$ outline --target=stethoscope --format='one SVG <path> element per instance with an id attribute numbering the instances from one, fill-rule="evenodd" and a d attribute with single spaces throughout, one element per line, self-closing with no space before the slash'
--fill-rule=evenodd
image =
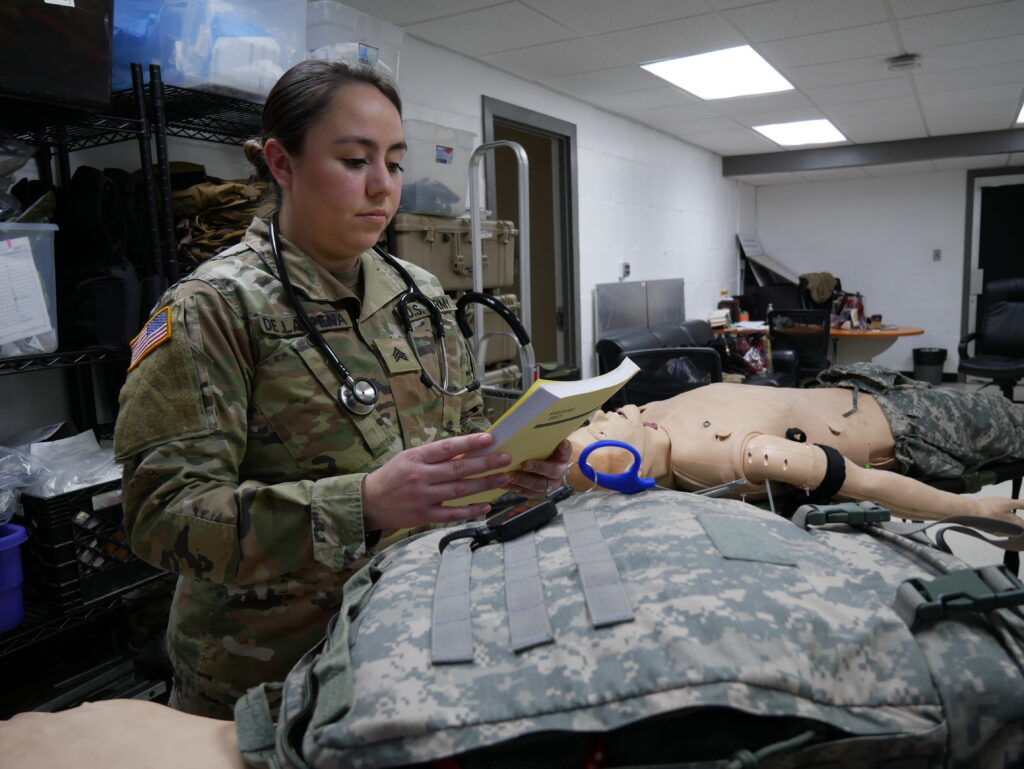
<path id="1" fill-rule="evenodd" d="M 409 272 L 392 256 L 380 247 L 374 245 L 373 250 L 399 275 L 406 287 L 398 301 L 397 310 L 405 329 L 407 341 L 420 369 L 420 381 L 443 397 L 456 397 L 477 389 L 482 385 L 474 370 L 473 379 L 463 387 L 455 388 L 450 387 L 445 330 L 441 313 L 437 305 L 421 291 Z M 321 352 L 341 380 L 338 397 L 342 406 L 354 415 L 365 416 L 372 412 L 380 397 L 380 388 L 367 377 L 355 377 L 340 360 L 306 313 L 296 296 L 281 255 L 277 231 L 277 213 L 268 220 L 270 246 L 287 301 L 295 311 L 310 340 Z M 466 306 L 471 303 L 481 303 L 493 310 L 511 327 L 520 344 L 527 347 L 530 343 L 529 336 L 517 317 L 502 303 L 490 295 L 474 292 L 468 292 L 457 300 L 455 316 L 459 329 L 468 338 L 474 334 L 466 318 Z M 440 384 L 429 374 L 422 360 L 413 336 L 413 309 L 417 304 L 427 312 L 439 360 Z"/>

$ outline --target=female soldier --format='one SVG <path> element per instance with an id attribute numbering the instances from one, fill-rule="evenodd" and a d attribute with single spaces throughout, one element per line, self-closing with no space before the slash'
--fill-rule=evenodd
<path id="1" fill-rule="evenodd" d="M 261 141 L 245 149 L 279 194 L 279 208 L 268 221 L 254 219 L 242 243 L 207 261 L 166 293 L 134 345 L 115 435 L 116 454 L 124 466 L 124 519 L 134 553 L 158 567 L 180 575 L 169 620 L 168 651 L 175 671 L 171 705 L 199 715 L 230 718 L 233 701 L 253 685 L 282 678 L 303 652 L 322 638 L 348 572 L 387 529 L 439 523 L 486 514 L 488 504 L 442 508 L 443 501 L 499 487 L 535 496 L 560 478 L 568 458 L 568 443 L 523 471 L 474 479 L 470 476 L 509 464 L 501 453 L 472 459 L 459 455 L 491 445 L 480 396 L 465 388 L 471 377 L 469 355 L 437 278 L 420 269 L 371 250 L 398 207 L 404 149 L 400 100 L 394 85 L 374 71 L 325 61 L 305 61 L 285 73 L 269 94 L 263 112 Z M 440 310 L 447 346 L 438 342 L 426 303 L 410 305 L 410 323 L 403 323 L 396 309 L 414 283 Z M 446 388 L 440 396 L 423 382 L 426 374 Z"/>

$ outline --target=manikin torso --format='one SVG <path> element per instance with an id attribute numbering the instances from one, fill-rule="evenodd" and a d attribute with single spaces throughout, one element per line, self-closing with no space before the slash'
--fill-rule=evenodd
<path id="1" fill-rule="evenodd" d="M 743 477 L 744 447 L 749 439 L 759 435 L 785 436 L 788 428 L 798 428 L 806 434 L 808 442 L 830 445 L 856 464 L 895 470 L 893 438 L 884 414 L 873 397 L 860 393 L 855 413 L 845 416 L 853 404 L 853 391 L 840 388 L 791 389 L 720 383 L 695 389 L 666 400 L 654 402 L 641 407 L 628 406 L 618 412 L 599 412 L 588 425 L 570 435 L 575 455 L 592 441 L 602 438 L 615 438 L 633 444 L 643 456 L 642 474 L 658 479 L 660 485 L 687 490 L 698 490 Z M 611 450 L 601 459 L 596 451 L 590 463 L 601 472 L 622 472 L 632 461 L 624 452 Z M 764 492 L 762 485 L 737 488 L 739 494 L 757 495 Z M 579 486 L 588 487 L 588 482 L 580 480 Z"/>

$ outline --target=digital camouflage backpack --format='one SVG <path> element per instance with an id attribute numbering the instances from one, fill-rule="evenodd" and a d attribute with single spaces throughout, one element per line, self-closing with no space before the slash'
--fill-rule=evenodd
<path id="1" fill-rule="evenodd" d="M 590 493 L 559 503 L 560 516 L 508 543 L 455 539 L 440 554 L 439 544 L 452 530 L 432 531 L 383 551 L 347 584 L 342 607 L 321 646 L 309 652 L 284 681 L 279 719 L 271 723 L 266 686 L 250 691 L 236 706 L 237 730 L 247 760 L 288 768 L 431 766 L 442 767 L 795 767 L 1018 767 L 1024 765 L 1024 621 L 1016 608 L 998 608 L 1024 599 L 1024 586 L 1001 566 L 975 571 L 917 534 L 909 538 L 860 521 L 885 512 L 874 506 L 802 507 L 792 521 L 740 502 L 652 489 L 636 495 Z"/>

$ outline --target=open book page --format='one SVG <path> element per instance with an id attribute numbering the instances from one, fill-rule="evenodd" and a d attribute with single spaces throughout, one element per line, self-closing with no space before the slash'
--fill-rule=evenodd
<path id="1" fill-rule="evenodd" d="M 554 381 L 538 380 L 489 430 L 495 437 L 495 443 L 485 452 L 478 452 L 472 455 L 501 451 L 509 453 L 512 458 L 511 464 L 500 471 L 519 469 L 526 460 L 546 458 L 571 433 L 581 425 L 635 374 L 640 368 L 627 357 L 615 370 L 599 376 L 575 381 Z M 447 507 L 497 499 L 504 492 L 500 488 L 446 502 Z"/>

